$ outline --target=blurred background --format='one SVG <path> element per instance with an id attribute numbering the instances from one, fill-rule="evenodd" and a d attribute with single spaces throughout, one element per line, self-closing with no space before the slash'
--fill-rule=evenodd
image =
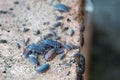
<path id="1" fill-rule="evenodd" d="M 90 80 L 120 80 L 120 0 L 92 0 L 93 5 L 94 7 L 94 11 L 92 12 L 93 30 L 92 50 L 91 58 L 90 75 Z M 90 11 L 91 13 L 91 8 Z"/>

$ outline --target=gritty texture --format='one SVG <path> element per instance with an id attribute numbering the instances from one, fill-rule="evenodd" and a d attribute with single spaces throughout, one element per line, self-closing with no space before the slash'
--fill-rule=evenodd
<path id="1" fill-rule="evenodd" d="M 0 10 L 2 11 L 0 14 L 0 40 L 2 39 L 7 41 L 7 43 L 3 43 L 5 44 L 0 43 L 0 80 L 76 80 L 77 75 L 76 72 L 76 64 L 72 64 L 71 66 L 72 67 L 64 65 L 68 63 L 73 52 L 78 51 L 81 49 L 77 49 L 69 51 L 65 50 L 64 52 L 67 56 L 62 60 L 60 60 L 58 56 L 56 57 L 52 60 L 48 62 L 46 62 L 40 55 L 38 58 L 40 62 L 41 65 L 45 63 L 49 63 L 50 65 L 50 69 L 44 73 L 40 74 L 38 74 L 35 70 L 35 66 L 31 63 L 22 55 L 23 51 L 22 47 L 23 48 L 27 47 L 25 46 L 23 40 L 29 38 L 30 40 L 27 44 L 35 43 L 42 40 L 43 36 L 48 33 L 49 33 L 53 30 L 55 31 L 57 35 L 61 37 L 58 41 L 64 44 L 71 43 L 75 45 L 81 46 L 80 43 L 80 28 L 82 24 L 81 18 L 79 13 L 81 13 L 79 9 L 80 9 L 80 2 L 82 1 L 76 0 L 19 0 L 17 3 L 16 0 L 1 0 L 0 6 Z M 60 12 L 54 9 L 54 5 L 58 3 L 62 3 L 70 7 L 70 8 L 69 12 Z M 61 26 L 54 28 L 53 24 L 56 20 L 56 15 L 59 16 L 63 16 L 64 18 L 60 20 L 59 20 L 62 24 Z M 68 36 L 67 31 L 63 31 L 64 27 L 69 27 L 69 29 L 73 29 L 74 31 L 74 35 L 72 36 Z M 40 34 L 36 35 L 32 34 L 36 29 L 40 30 Z M 16 46 L 16 41 L 17 43 L 18 41 L 21 46 L 19 50 Z M 26 32 L 25 29 L 29 29 Z M 67 76 L 68 72 L 70 72 L 69 75 L 68 74 Z"/>

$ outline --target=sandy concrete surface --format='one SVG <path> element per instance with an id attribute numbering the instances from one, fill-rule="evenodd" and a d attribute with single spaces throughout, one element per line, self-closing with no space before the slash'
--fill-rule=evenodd
<path id="1" fill-rule="evenodd" d="M 40 55 L 39 57 L 40 65 L 44 64 L 45 63 L 49 63 L 50 65 L 50 69 L 44 73 L 40 74 L 38 74 L 35 70 L 35 66 L 31 63 L 22 55 L 22 49 L 26 47 L 23 42 L 23 40 L 29 38 L 30 40 L 28 44 L 35 43 L 41 40 L 44 35 L 54 30 L 59 37 L 60 35 L 61 39 L 57 41 L 59 41 L 63 43 L 71 43 L 79 46 L 81 41 L 80 38 L 80 28 L 82 24 L 82 21 L 77 18 L 81 18 L 79 14 L 80 8 L 80 4 L 79 0 L 18 0 L 20 1 L 12 0 L 1 0 L 0 3 L 0 10 L 4 12 L 0 12 L 0 40 L 5 40 L 8 42 L 6 43 L 0 43 L 0 80 L 76 80 L 76 64 L 72 64 L 71 67 L 65 66 L 70 59 L 72 53 L 76 51 L 80 51 L 80 49 L 72 50 L 65 54 L 67 55 L 65 59 L 61 60 L 60 61 L 57 55 L 52 61 L 46 62 Z M 70 11 L 68 12 L 61 13 L 58 11 L 54 9 L 54 5 L 58 3 L 62 3 L 70 7 Z M 56 21 L 55 18 L 56 15 L 63 16 L 65 18 L 59 21 L 62 22 L 62 26 L 58 27 L 54 29 L 53 24 Z M 75 32 L 73 36 L 69 36 L 66 31 L 62 31 L 65 27 L 69 27 L 69 29 L 73 29 Z M 38 35 L 34 35 L 34 30 L 40 30 L 40 34 Z M 16 42 L 20 43 L 21 48 L 19 50 L 16 46 Z M 26 32 L 24 32 L 24 31 L 26 28 L 30 30 Z M 70 72 L 69 76 L 66 75 L 69 70 Z M 70 21 L 66 20 L 70 19 Z"/>

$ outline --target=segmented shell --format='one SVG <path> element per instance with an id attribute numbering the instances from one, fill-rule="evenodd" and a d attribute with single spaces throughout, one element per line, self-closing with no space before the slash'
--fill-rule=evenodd
<path id="1" fill-rule="evenodd" d="M 33 51 L 29 50 L 24 53 L 25 58 L 28 58 L 29 56 L 32 52 Z"/>
<path id="2" fill-rule="evenodd" d="M 56 7 L 54 8 L 62 12 L 67 12 L 71 9 L 63 4 L 57 4 L 53 7 Z"/>
<path id="3" fill-rule="evenodd" d="M 45 59 L 45 60 L 49 61 L 53 59 L 55 57 L 56 53 L 55 54 L 55 49 L 51 49 L 50 52 L 49 50 L 47 54 L 46 52 Z"/>
<path id="4" fill-rule="evenodd" d="M 81 74 L 84 74 L 85 70 L 85 57 L 82 55 L 81 54 L 80 61 Z"/>
<path id="5" fill-rule="evenodd" d="M 57 50 L 56 48 L 56 53 L 60 54 L 64 52 L 64 50 L 60 48 L 58 48 Z"/>
<path id="6" fill-rule="evenodd" d="M 31 44 L 33 45 L 28 46 L 28 50 L 32 50 L 36 51 L 40 53 L 43 52 L 49 48 L 51 47 L 45 44 L 41 44 L 37 45 L 35 44 Z"/>
<path id="7" fill-rule="evenodd" d="M 48 64 L 43 64 L 43 65 L 37 68 L 36 70 L 38 73 L 42 73 L 48 70 L 50 65 Z"/>
<path id="8" fill-rule="evenodd" d="M 66 54 L 59 54 L 59 59 L 61 60 L 65 58 L 66 56 Z"/>
<path id="9" fill-rule="evenodd" d="M 38 60 L 35 56 L 36 55 L 31 55 L 33 54 L 29 55 L 29 61 L 36 65 L 39 65 L 40 64 Z"/>
<path id="10" fill-rule="evenodd" d="M 56 22 L 52 25 L 55 27 L 57 27 L 61 26 L 61 22 Z"/>
<path id="11" fill-rule="evenodd" d="M 68 51 L 72 49 L 73 48 L 69 45 L 64 45 L 64 48 L 68 50 Z"/>
<path id="12" fill-rule="evenodd" d="M 60 43 L 56 41 L 54 41 L 50 39 L 47 39 L 42 42 L 46 44 L 47 44 L 55 48 L 60 48 L 61 47 L 61 43 Z"/>

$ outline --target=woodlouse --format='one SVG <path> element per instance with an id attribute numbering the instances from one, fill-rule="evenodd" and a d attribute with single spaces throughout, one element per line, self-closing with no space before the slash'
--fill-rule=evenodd
<path id="1" fill-rule="evenodd" d="M 65 58 L 66 56 L 66 54 L 59 54 L 59 59 L 61 60 Z"/>
<path id="2" fill-rule="evenodd" d="M 73 58 L 71 58 L 69 62 L 69 64 L 75 63 L 77 61 Z"/>
<path id="3" fill-rule="evenodd" d="M 61 43 L 56 41 L 54 41 L 50 39 L 45 39 L 47 40 L 43 40 L 43 43 L 47 44 L 55 48 L 60 48 L 61 47 Z"/>
<path id="4" fill-rule="evenodd" d="M 74 45 L 73 49 L 80 49 L 80 46 L 78 46 Z"/>
<path id="5" fill-rule="evenodd" d="M 35 55 L 31 54 L 30 56 L 29 54 L 29 61 L 33 63 L 35 65 L 39 65 L 40 64 L 38 60 Z"/>
<path id="6" fill-rule="evenodd" d="M 57 16 L 55 17 L 57 22 L 57 20 L 60 20 L 64 18 L 65 17 L 61 16 Z"/>
<path id="7" fill-rule="evenodd" d="M 78 64 L 79 65 L 81 74 L 84 74 L 85 70 L 85 58 L 82 54 L 80 57 L 80 65 Z"/>
<path id="8" fill-rule="evenodd" d="M 37 56 L 39 54 L 37 52 L 33 50 L 31 55 Z"/>
<path id="9" fill-rule="evenodd" d="M 78 67 L 78 70 L 79 74 L 84 74 L 85 68 L 83 66 L 79 66 L 81 67 Z"/>
<path id="10" fill-rule="evenodd" d="M 48 64 L 43 64 L 43 65 L 39 67 L 38 66 L 36 70 L 38 73 L 42 73 L 48 70 L 50 65 Z"/>
<path id="11" fill-rule="evenodd" d="M 80 57 L 80 53 L 76 51 L 76 52 L 73 53 L 72 57 L 75 58 Z"/>
<path id="12" fill-rule="evenodd" d="M 69 45 L 64 45 L 64 48 L 68 50 L 68 51 L 72 49 L 73 48 Z"/>
<path id="13" fill-rule="evenodd" d="M 54 22 L 53 27 L 58 27 L 62 25 L 61 22 Z"/>
<path id="14" fill-rule="evenodd" d="M 28 50 L 34 50 L 38 52 L 42 50 L 40 49 L 39 48 L 37 45 L 33 44 L 28 46 Z"/>
<path id="15" fill-rule="evenodd" d="M 56 53 L 59 54 L 63 53 L 65 51 L 63 49 L 59 48 L 57 50 L 56 48 Z"/>
<path id="16" fill-rule="evenodd" d="M 28 46 L 28 50 L 33 50 L 39 53 L 42 53 L 49 48 L 50 48 L 50 46 L 45 44 L 35 45 L 37 44 L 33 44 Z"/>
<path id="17" fill-rule="evenodd" d="M 77 79 L 75 80 L 84 80 L 83 75 L 78 72 L 77 73 Z"/>
<path id="18" fill-rule="evenodd" d="M 43 35 L 43 39 L 46 39 L 56 36 L 56 32 L 52 31 L 51 32 Z"/>
<path id="19" fill-rule="evenodd" d="M 57 4 L 53 7 L 55 7 L 55 9 L 59 10 L 61 12 L 67 12 L 71 9 L 63 4 Z"/>
<path id="20" fill-rule="evenodd" d="M 29 50 L 24 53 L 25 58 L 28 58 L 29 56 L 32 52 L 33 51 Z"/>
<path id="21" fill-rule="evenodd" d="M 50 61 L 51 60 L 56 56 L 55 49 L 51 49 L 50 52 L 49 50 L 47 54 L 46 52 L 45 59 L 45 60 Z"/>
<path id="22" fill-rule="evenodd" d="M 22 26 L 26 26 L 26 24 L 22 24 Z"/>
<path id="23" fill-rule="evenodd" d="M 79 49 L 81 47 L 79 46 L 74 45 L 71 43 L 67 44 L 72 48 L 70 49 Z"/>
<path id="24" fill-rule="evenodd" d="M 50 33 L 48 33 L 43 35 L 43 40 L 49 38 L 50 38 L 54 35 Z"/>

